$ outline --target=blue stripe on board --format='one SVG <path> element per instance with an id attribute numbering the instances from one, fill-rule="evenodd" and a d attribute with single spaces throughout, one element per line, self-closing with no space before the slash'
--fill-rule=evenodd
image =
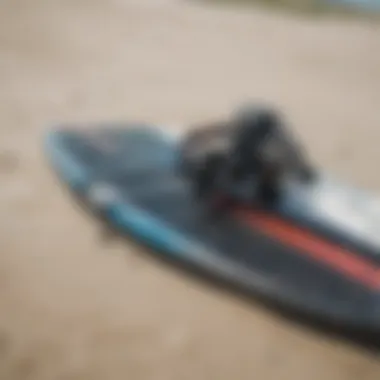
<path id="1" fill-rule="evenodd" d="M 109 208 L 108 215 L 115 225 L 132 233 L 143 239 L 148 243 L 156 248 L 176 256 L 180 256 L 187 257 L 196 255 L 207 250 L 198 244 L 158 219 L 129 203 L 125 202 L 122 204 L 116 204 Z"/>
<path id="2" fill-rule="evenodd" d="M 66 153 L 62 138 L 61 132 L 57 131 L 53 131 L 47 134 L 45 141 L 45 150 L 54 167 L 57 171 L 63 178 L 73 189 L 77 189 L 82 188 L 88 184 L 89 179 L 85 169 L 75 161 L 73 157 Z"/>

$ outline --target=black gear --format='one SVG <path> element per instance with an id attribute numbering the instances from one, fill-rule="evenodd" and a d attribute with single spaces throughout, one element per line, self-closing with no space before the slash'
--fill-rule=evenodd
<path id="1" fill-rule="evenodd" d="M 281 127 L 281 122 L 279 117 L 276 112 L 269 108 L 245 107 L 237 112 L 233 120 L 234 128 L 233 145 L 230 158 L 232 163 L 233 173 L 239 173 L 238 176 L 244 176 L 244 173 L 260 172 L 265 163 L 265 157 L 261 154 L 263 145 L 271 139 L 276 137 Z"/>

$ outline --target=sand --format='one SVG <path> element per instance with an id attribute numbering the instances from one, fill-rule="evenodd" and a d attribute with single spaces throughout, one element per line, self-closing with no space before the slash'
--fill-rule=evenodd
<path id="1" fill-rule="evenodd" d="M 380 180 L 376 172 L 380 131 L 380 26 L 363 21 L 313 20 L 254 10 L 250 12 L 170 0 L 78 0 L 74 1 L 8 0 L 0 4 L 0 334 L 0 379 L 135 379 L 176 380 L 227 379 L 336 380 L 349 379 L 374 380 L 379 378 L 380 366 L 376 355 L 309 330 L 266 310 L 259 304 L 250 304 L 186 276 L 141 254 L 141 248 L 120 241 L 102 242 L 97 224 L 77 209 L 54 178 L 43 157 L 41 143 L 45 130 L 58 122 L 81 122 L 84 128 L 95 121 L 144 120 L 165 123 L 172 129 L 210 118 L 222 117 L 247 98 L 271 101 L 283 109 L 315 159 L 330 170 L 361 185 L 380 190 Z"/>

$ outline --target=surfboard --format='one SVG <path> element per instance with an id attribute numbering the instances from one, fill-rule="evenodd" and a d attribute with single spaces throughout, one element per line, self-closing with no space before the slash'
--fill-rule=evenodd
<path id="1" fill-rule="evenodd" d="M 164 133 L 156 126 L 128 124 L 122 125 L 102 125 L 84 129 L 65 127 L 49 131 L 44 142 L 46 156 L 55 172 L 73 193 L 84 199 L 88 207 L 114 228 L 145 243 L 160 254 L 195 266 L 253 294 L 262 296 L 290 308 L 326 321 L 358 329 L 380 332 L 380 206 L 376 197 L 322 175 L 311 187 L 288 186 L 277 210 L 256 210 L 245 207 L 237 207 L 222 221 L 210 221 L 192 195 L 189 184 L 179 175 L 177 169 L 178 139 Z"/>

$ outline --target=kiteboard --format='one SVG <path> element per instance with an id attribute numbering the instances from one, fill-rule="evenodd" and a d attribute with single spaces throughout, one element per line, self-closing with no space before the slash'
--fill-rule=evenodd
<path id="1" fill-rule="evenodd" d="M 86 205 L 112 227 L 140 240 L 161 254 L 195 266 L 247 291 L 323 320 L 354 328 L 375 331 L 380 331 L 380 202 L 373 196 L 348 186 L 342 185 L 323 175 L 310 188 L 289 188 L 283 202 L 273 211 L 238 208 L 221 221 L 210 221 L 192 195 L 188 183 L 177 173 L 178 137 L 163 133 L 160 128 L 147 125 L 126 124 L 97 126 L 90 128 L 59 128 L 49 131 L 44 142 L 46 156 L 57 175 L 73 193 L 86 201 Z"/>

